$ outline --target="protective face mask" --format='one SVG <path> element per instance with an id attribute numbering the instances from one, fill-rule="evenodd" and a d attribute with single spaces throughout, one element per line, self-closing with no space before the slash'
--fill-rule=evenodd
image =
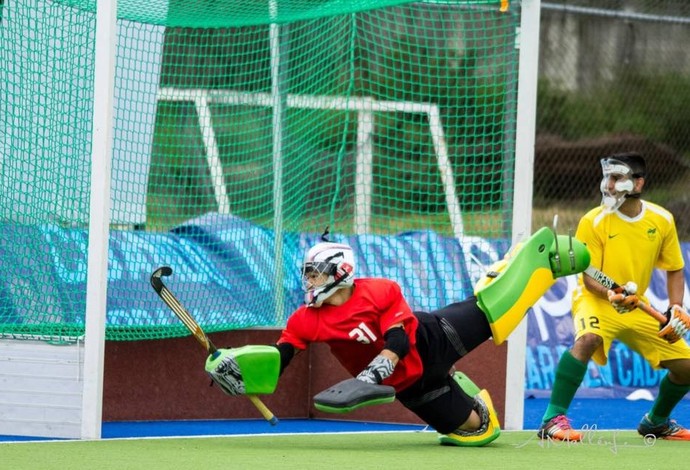
<path id="1" fill-rule="evenodd" d="M 615 160 L 609 159 L 604 159 L 601 161 L 603 177 L 600 186 L 600 190 L 602 194 L 602 199 L 601 203 L 607 211 L 612 212 L 617 210 L 623 203 L 633 189 L 632 172 L 631 168 L 624 164 Z M 611 191 L 609 188 L 609 182 L 612 178 L 616 180 Z"/>

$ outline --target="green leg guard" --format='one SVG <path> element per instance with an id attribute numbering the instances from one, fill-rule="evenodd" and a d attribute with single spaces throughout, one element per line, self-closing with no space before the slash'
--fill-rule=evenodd
<path id="1" fill-rule="evenodd" d="M 478 306 L 486 315 L 490 325 L 494 344 L 501 344 L 519 324 L 530 307 L 549 290 L 557 278 L 582 272 L 589 266 L 590 256 L 586 246 L 578 240 L 563 236 L 556 236 L 552 230 L 545 227 L 534 233 L 530 238 L 514 247 L 504 259 L 494 264 L 486 275 L 475 285 Z"/>
<path id="2" fill-rule="evenodd" d="M 461 371 L 456 371 L 453 375 L 453 379 L 458 383 L 462 390 L 466 393 L 471 397 L 475 397 L 481 390 L 474 382 Z"/>

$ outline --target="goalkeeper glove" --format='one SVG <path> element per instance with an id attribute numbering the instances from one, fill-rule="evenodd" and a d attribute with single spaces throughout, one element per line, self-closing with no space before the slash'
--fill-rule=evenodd
<path id="1" fill-rule="evenodd" d="M 221 353 L 216 357 L 209 356 L 206 366 L 206 371 L 214 382 L 219 385 L 226 394 L 233 396 L 246 394 L 246 390 L 239 364 L 233 354 L 231 349 L 222 349 L 217 352 Z"/>
<path id="2" fill-rule="evenodd" d="M 622 291 L 618 292 L 611 290 L 608 291 L 608 300 L 616 311 L 621 314 L 630 312 L 638 307 L 639 299 L 636 294 L 637 286 L 634 282 L 628 282 L 623 287 Z"/>
<path id="3" fill-rule="evenodd" d="M 673 305 L 663 314 L 668 318 L 667 324 L 660 328 L 658 335 L 660 337 L 672 344 L 678 341 L 685 336 L 690 329 L 690 316 L 685 309 L 677 305 Z"/>
<path id="4" fill-rule="evenodd" d="M 365 369 L 357 375 L 356 379 L 369 384 L 381 384 L 381 382 L 390 376 L 393 372 L 395 366 L 391 360 L 381 355 L 377 355 Z"/>

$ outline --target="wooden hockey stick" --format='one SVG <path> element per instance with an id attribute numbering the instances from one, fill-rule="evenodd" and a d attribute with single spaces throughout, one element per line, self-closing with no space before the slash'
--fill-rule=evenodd
<path id="1" fill-rule="evenodd" d="M 598 269 L 590 265 L 584 272 L 592 278 L 602 286 L 619 293 L 623 292 L 624 288 L 619 285 L 610 277 Z M 659 322 L 661 326 L 665 326 L 668 322 L 668 318 L 663 314 L 650 305 L 642 301 L 639 301 L 638 308 L 654 318 Z"/>
<path id="2" fill-rule="evenodd" d="M 150 281 L 153 288 L 159 296 L 164 302 L 182 322 L 209 354 L 215 358 L 219 353 L 217 349 L 199 325 L 174 295 L 164 284 L 161 277 L 166 276 L 170 276 L 173 272 L 171 267 L 164 266 L 157 269 L 151 276 Z M 246 395 L 267 421 L 272 425 L 276 425 L 279 421 L 275 416 L 257 396 L 253 395 Z"/>

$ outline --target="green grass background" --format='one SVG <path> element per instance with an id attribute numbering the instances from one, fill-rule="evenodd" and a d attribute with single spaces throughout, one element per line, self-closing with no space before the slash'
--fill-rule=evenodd
<path id="1" fill-rule="evenodd" d="M 690 442 L 646 441 L 632 431 L 606 431 L 595 430 L 586 432 L 583 443 L 562 443 L 538 440 L 534 431 L 503 432 L 499 439 L 481 449 L 439 446 L 434 432 L 412 432 L 267 435 L 202 438 L 130 439 L 125 440 L 25 442 L 0 444 L 0 467 L 10 469 L 183 469 L 187 470 L 236 469 L 405 469 L 457 468 L 470 469 L 544 469 L 548 468 L 623 469 L 681 468 L 685 459 L 690 457 Z"/>

